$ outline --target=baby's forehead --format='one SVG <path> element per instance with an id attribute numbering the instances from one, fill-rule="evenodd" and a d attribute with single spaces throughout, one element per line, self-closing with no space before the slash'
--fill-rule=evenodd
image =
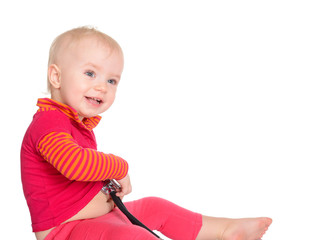
<path id="1" fill-rule="evenodd" d="M 115 61 L 120 64 L 123 64 L 123 60 L 124 61 L 122 52 L 118 50 L 117 46 L 111 45 L 111 44 L 100 39 L 95 37 L 91 38 L 87 37 L 83 38 L 70 41 L 64 44 L 63 48 L 59 52 L 56 62 L 57 66 L 78 67 L 88 67 L 89 64 L 95 66 L 96 69 L 101 68 L 104 63 L 114 65 Z"/>

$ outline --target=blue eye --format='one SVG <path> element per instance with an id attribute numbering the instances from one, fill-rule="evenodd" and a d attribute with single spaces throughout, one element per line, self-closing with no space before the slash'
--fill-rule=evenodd
<path id="1" fill-rule="evenodd" d="M 116 85 L 117 83 L 117 81 L 113 79 L 109 79 L 108 82 L 109 83 L 113 85 Z"/>
<path id="2" fill-rule="evenodd" d="M 90 77 L 95 77 L 95 73 L 91 71 L 87 71 L 86 73 L 85 71 L 85 75 L 89 76 Z"/>

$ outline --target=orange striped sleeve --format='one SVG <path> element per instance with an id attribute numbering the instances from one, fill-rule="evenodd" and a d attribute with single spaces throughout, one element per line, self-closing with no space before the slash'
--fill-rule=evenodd
<path id="1" fill-rule="evenodd" d="M 63 132 L 51 132 L 41 139 L 38 145 L 38 149 L 44 159 L 51 164 L 62 174 L 70 180 L 83 181 L 102 181 L 108 179 L 114 179 L 118 180 L 123 178 L 127 175 L 128 169 L 128 163 L 123 159 L 112 154 L 107 154 L 88 148 L 83 148 L 77 144 L 70 134 Z"/>

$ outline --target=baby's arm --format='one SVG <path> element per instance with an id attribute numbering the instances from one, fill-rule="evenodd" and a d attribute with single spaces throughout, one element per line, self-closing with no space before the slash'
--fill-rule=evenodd
<path id="1" fill-rule="evenodd" d="M 112 154 L 106 154 L 92 149 L 80 147 L 69 133 L 61 132 L 51 132 L 42 138 L 38 145 L 38 149 L 45 160 L 51 164 L 62 174 L 70 180 L 83 181 L 100 181 L 108 179 L 114 179 L 118 180 L 123 178 L 127 175 L 128 169 L 128 163 L 123 159 Z"/>

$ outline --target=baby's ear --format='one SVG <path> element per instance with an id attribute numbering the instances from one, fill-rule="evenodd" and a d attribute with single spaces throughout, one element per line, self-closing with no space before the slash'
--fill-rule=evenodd
<path id="1" fill-rule="evenodd" d="M 56 89 L 60 88 L 61 78 L 61 72 L 59 68 L 56 64 L 51 64 L 48 69 L 48 79 L 52 87 L 56 88 Z"/>

